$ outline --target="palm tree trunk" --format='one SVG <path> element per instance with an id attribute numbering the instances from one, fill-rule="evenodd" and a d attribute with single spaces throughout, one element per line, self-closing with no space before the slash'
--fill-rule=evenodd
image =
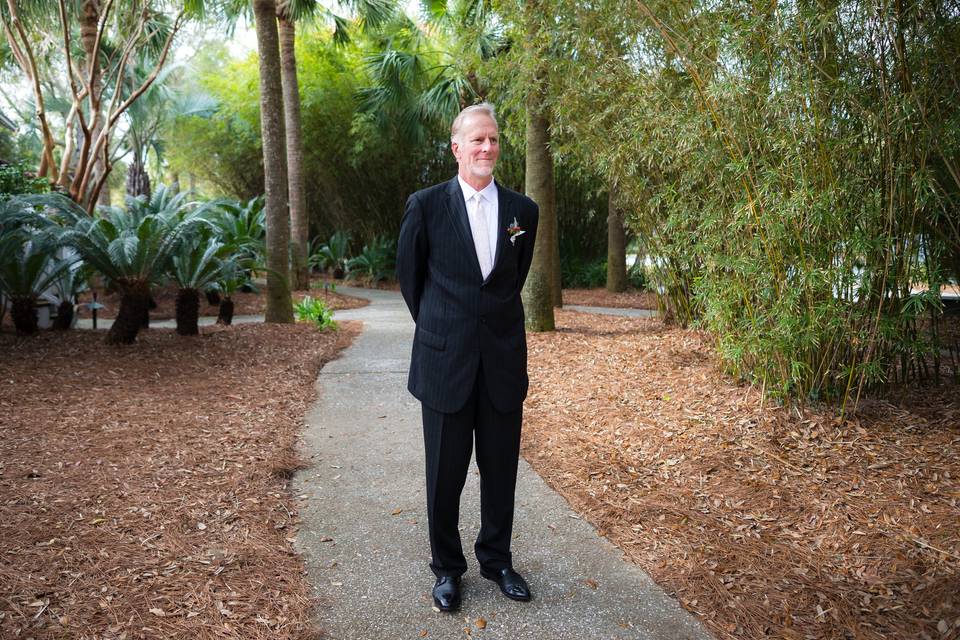
<path id="1" fill-rule="evenodd" d="M 149 177 L 144 164 L 141 159 L 139 151 L 135 151 L 133 155 L 133 161 L 128 169 L 126 189 L 127 194 L 133 197 L 143 195 L 149 200 L 151 196 L 151 186 Z M 101 193 L 109 193 L 109 189 L 104 189 Z"/>
<path id="2" fill-rule="evenodd" d="M 532 101 L 527 110 L 526 129 L 526 151 L 525 192 L 539 205 L 539 221 L 531 267 L 522 295 L 526 316 L 526 328 L 531 331 L 551 331 L 555 329 L 554 308 L 552 293 L 552 265 L 554 228 L 556 224 L 554 197 L 553 165 L 549 147 L 548 120 L 541 111 L 534 107 Z"/>
<path id="3" fill-rule="evenodd" d="M 178 290 L 175 302 L 176 330 L 177 334 L 186 336 L 199 334 L 198 324 L 200 295 L 198 290 L 193 288 L 182 288 Z"/>
<path id="4" fill-rule="evenodd" d="M 217 324 L 224 325 L 231 325 L 234 313 L 234 303 L 230 297 L 231 296 L 224 296 L 219 305 L 217 321 Z"/>
<path id="5" fill-rule="evenodd" d="M 283 102 L 275 0 L 253 0 L 258 45 L 259 59 L 261 124 L 265 182 L 267 289 L 265 321 L 275 323 L 293 323 L 293 312 L 289 284 L 289 248 L 290 230 L 287 203 L 287 175 Z"/>
<path id="6" fill-rule="evenodd" d="M 33 296 L 16 296 L 11 298 L 11 317 L 18 335 L 26 336 L 35 334 L 39 331 L 37 310 L 36 309 L 35 300 Z"/>
<path id="7" fill-rule="evenodd" d="M 606 289 L 611 292 L 621 292 L 626 290 L 627 286 L 626 259 L 626 238 L 623 214 L 617 203 L 617 188 L 615 180 L 610 180 L 608 199 L 608 215 L 607 219 L 608 233 L 607 272 Z"/>
<path id="8" fill-rule="evenodd" d="M 81 149 L 81 155 L 74 181 L 74 187 L 80 187 L 81 177 L 87 169 L 88 164 L 93 164 L 91 184 L 95 184 L 105 169 L 100 154 L 93 153 L 94 143 L 100 135 L 104 125 L 104 118 L 101 110 L 102 84 L 100 65 L 97 53 L 96 40 L 100 28 L 101 6 L 100 0 L 83 0 L 79 17 L 81 42 L 87 65 L 86 72 L 90 81 L 88 135 Z M 80 203 L 86 203 L 88 194 L 76 192 L 75 200 Z M 105 197 L 109 198 L 109 191 Z"/>
<path id="9" fill-rule="evenodd" d="M 106 340 L 107 344 L 132 344 L 136 339 L 137 334 L 144 323 L 144 319 L 149 317 L 150 292 L 148 283 L 137 283 L 124 285 L 119 310 L 117 316 L 107 334 Z"/>
<path id="10" fill-rule="evenodd" d="M 291 248 L 293 288 L 297 290 L 308 290 L 310 286 L 308 261 L 309 225 L 304 186 L 302 134 L 299 93 L 295 52 L 295 23 L 280 16 L 279 21 L 280 53 L 284 104 L 291 233 Z"/>
<path id="11" fill-rule="evenodd" d="M 73 303 L 69 300 L 63 300 L 58 306 L 57 317 L 52 327 L 57 330 L 67 330 L 71 328 L 75 312 Z"/>

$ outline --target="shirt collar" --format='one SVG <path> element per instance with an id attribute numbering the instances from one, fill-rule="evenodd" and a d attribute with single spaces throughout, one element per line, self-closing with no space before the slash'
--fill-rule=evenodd
<path id="1" fill-rule="evenodd" d="M 491 182 L 479 192 L 485 200 L 489 203 L 497 203 L 497 194 L 496 181 L 491 179 Z M 470 201 L 478 192 L 474 188 L 464 181 L 458 173 L 457 178 L 463 193 L 465 201 Z"/>

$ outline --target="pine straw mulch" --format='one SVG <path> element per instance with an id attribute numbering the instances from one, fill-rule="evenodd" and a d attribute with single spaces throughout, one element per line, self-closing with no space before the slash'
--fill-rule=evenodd
<path id="1" fill-rule="evenodd" d="M 0 638 L 312 638 L 310 595 L 302 561 L 292 546 L 297 510 L 288 488 L 290 474 L 299 466 L 294 447 L 304 413 L 315 394 L 314 381 L 323 363 L 336 357 L 359 331 L 359 323 L 344 323 L 338 332 L 323 333 L 308 325 L 249 325 L 203 328 L 200 338 L 183 338 L 168 330 L 144 330 L 133 347 L 111 347 L 103 343 L 103 332 L 46 332 L 28 340 L 0 334 L 0 542 Z"/>
<path id="2" fill-rule="evenodd" d="M 332 310 L 356 308 L 366 306 L 370 301 L 329 290 L 325 291 L 321 288 L 315 288 L 308 291 L 301 290 L 292 292 L 293 297 L 297 302 L 307 295 L 324 300 L 328 307 Z M 263 315 L 266 307 L 265 289 L 261 289 L 258 293 L 237 291 L 232 297 L 235 307 L 234 316 Z M 165 320 L 175 318 L 175 304 L 177 288 L 174 284 L 153 289 L 153 297 L 158 307 L 150 311 L 150 320 Z M 117 292 L 98 296 L 98 302 L 106 306 L 97 313 L 99 318 L 114 318 L 119 308 L 120 296 Z M 218 306 L 209 305 L 205 297 L 201 295 L 200 316 L 217 316 Z M 87 292 L 80 297 L 80 303 L 91 302 L 92 296 Z M 89 312 L 80 306 L 80 317 L 89 317 Z M 313 285 L 322 287 L 322 282 Z"/>
<path id="3" fill-rule="evenodd" d="M 863 400 L 857 415 L 842 421 L 830 410 L 808 410 L 803 416 L 762 403 L 757 389 L 737 386 L 719 372 L 709 336 L 694 331 L 666 328 L 657 320 L 618 318 L 558 310 L 558 332 L 529 336 L 531 384 L 523 446 L 524 455 L 541 475 L 604 534 L 704 621 L 719 638 L 960 638 L 960 387 L 947 385 L 888 400 Z"/>
<path id="4" fill-rule="evenodd" d="M 656 293 L 646 290 L 629 289 L 620 293 L 612 293 L 603 288 L 595 289 L 563 289 L 562 294 L 563 303 L 567 305 L 574 305 L 621 308 L 630 308 L 658 310 Z"/>

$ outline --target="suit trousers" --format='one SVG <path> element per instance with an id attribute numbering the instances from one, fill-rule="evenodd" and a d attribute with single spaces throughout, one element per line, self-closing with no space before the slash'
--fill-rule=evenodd
<path id="1" fill-rule="evenodd" d="M 506 413 L 499 412 L 492 406 L 482 368 L 478 370 L 473 390 L 464 407 L 454 413 L 443 413 L 422 405 L 426 466 L 427 506 L 432 561 L 430 567 L 436 576 L 461 576 L 467 569 L 458 528 L 460 499 L 468 471 L 474 440 L 476 444 L 476 459 L 480 474 L 481 528 L 474 547 L 476 558 L 484 571 L 493 571 L 512 566 L 510 547 L 514 512 L 514 501 L 520 443 L 522 408 Z"/>

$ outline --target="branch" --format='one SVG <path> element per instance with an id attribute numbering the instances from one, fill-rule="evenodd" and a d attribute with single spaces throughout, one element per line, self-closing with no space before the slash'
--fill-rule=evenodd
<path id="1" fill-rule="evenodd" d="M 28 62 L 26 58 L 15 39 L 9 24 L 5 18 L 0 17 L 3 21 L 4 31 L 6 38 L 10 45 L 11 51 L 19 66 L 23 69 L 25 73 L 28 73 Z"/>
<path id="2" fill-rule="evenodd" d="M 166 41 L 160 57 L 152 72 L 144 81 L 139 88 L 134 91 L 109 118 L 108 123 L 112 126 L 124 111 L 150 87 L 164 66 L 170 47 L 175 36 L 181 27 L 185 12 L 181 11 L 176 18 L 174 25 Z"/>
<path id="3" fill-rule="evenodd" d="M 46 177 L 48 170 L 54 174 L 50 178 L 55 182 L 58 177 L 56 173 L 57 169 L 53 154 L 54 145 L 52 133 L 47 120 L 42 90 L 40 86 L 36 60 L 31 46 L 18 15 L 15 0 L 7 0 L 11 21 L 19 36 L 26 53 L 26 59 L 29 65 L 23 69 L 31 82 L 36 101 L 36 115 L 40 123 L 44 141 L 40 170 L 38 174 L 42 177 Z M 11 48 L 18 44 L 14 38 L 10 37 Z"/>
<path id="4" fill-rule="evenodd" d="M 78 199 L 84 199 L 94 171 L 96 166 L 96 158 L 108 148 L 110 130 L 115 121 L 108 118 L 99 132 L 95 141 L 91 152 L 86 144 L 81 159 L 82 169 L 74 179 L 74 186 Z M 125 69 L 130 55 L 141 36 L 146 22 L 146 9 L 141 12 L 135 32 L 125 42 L 119 66 L 117 70 L 116 86 L 112 98 L 108 113 L 114 110 L 121 93 Z M 100 116 L 99 95 L 95 100 L 91 93 L 91 111 L 94 117 L 94 132 L 96 132 L 96 123 Z M 102 34 L 98 33 L 98 40 Z"/>
<path id="5" fill-rule="evenodd" d="M 74 75 L 70 43 L 70 30 L 68 25 L 66 8 L 64 0 L 58 0 L 59 12 L 63 33 L 64 50 L 67 69 L 68 80 L 69 80 L 71 92 L 75 103 L 77 100 L 78 93 Z"/>
<path id="6" fill-rule="evenodd" d="M 136 33 L 130 41 L 130 45 L 123 55 L 118 71 L 118 83 L 106 122 L 96 142 L 94 149 L 94 156 L 104 153 L 105 166 L 108 166 L 107 150 L 110 133 L 120 117 L 152 84 L 165 64 L 172 42 L 182 25 L 185 13 L 181 11 L 178 15 L 164 45 L 162 52 L 153 70 L 140 86 L 117 107 L 116 103 L 119 97 L 121 88 L 120 81 L 127 63 L 132 46 L 139 38 L 142 33 L 145 22 L 145 15 L 141 20 Z M 81 185 L 84 190 L 89 182 L 92 170 L 92 165 L 87 167 Z M 98 192 L 102 188 L 103 176 L 100 177 L 99 186 L 94 189 Z"/>

